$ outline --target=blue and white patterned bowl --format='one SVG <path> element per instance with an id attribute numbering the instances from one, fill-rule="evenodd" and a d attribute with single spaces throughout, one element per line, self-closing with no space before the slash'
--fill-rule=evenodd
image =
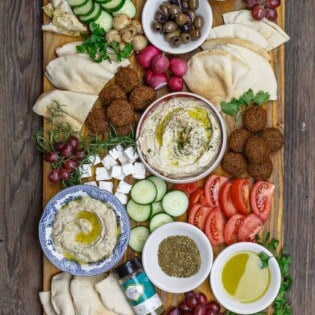
<path id="1" fill-rule="evenodd" d="M 124 207 L 116 197 L 107 191 L 101 190 L 96 187 L 88 185 L 79 185 L 67 188 L 61 191 L 52 198 L 47 204 L 39 223 L 39 239 L 43 251 L 51 263 L 61 270 L 68 272 L 73 275 L 80 276 L 93 276 L 110 270 L 114 265 L 120 261 L 125 251 L 129 241 L 130 233 L 130 226 L 128 216 Z M 67 259 L 60 253 L 56 251 L 52 238 L 52 227 L 58 210 L 65 204 L 79 197 L 86 196 L 87 195 L 100 201 L 109 203 L 116 212 L 117 220 L 121 231 L 117 243 L 111 256 L 92 263 L 80 263 Z"/>

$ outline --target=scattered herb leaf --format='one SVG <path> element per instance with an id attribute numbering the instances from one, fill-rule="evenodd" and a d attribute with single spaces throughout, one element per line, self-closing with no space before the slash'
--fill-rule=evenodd
<path id="1" fill-rule="evenodd" d="M 267 92 L 259 91 L 256 95 L 253 100 L 253 104 L 254 103 L 258 105 L 261 105 L 268 101 L 269 101 L 270 97 L 269 93 Z"/>
<path id="2" fill-rule="evenodd" d="M 267 268 L 269 263 L 269 258 L 270 260 L 271 256 L 269 256 L 264 252 L 262 252 L 258 254 L 259 257 L 261 261 L 261 267 L 262 269 Z"/>

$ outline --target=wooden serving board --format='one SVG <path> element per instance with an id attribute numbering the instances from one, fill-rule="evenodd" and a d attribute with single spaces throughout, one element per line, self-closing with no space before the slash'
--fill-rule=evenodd
<path id="1" fill-rule="evenodd" d="M 271 215 L 264 227 L 264 231 L 268 231 L 282 243 L 283 229 L 282 230 L 283 214 L 283 150 L 282 150 L 271 156 L 274 167 L 273 175 L 269 180 L 275 184 L 275 191 Z M 284 125 L 284 87 L 285 83 L 284 76 L 284 45 L 271 52 L 271 60 L 278 82 L 278 90 L 279 100 L 266 107 L 268 110 L 268 126 L 273 126 L 279 128 L 283 133 Z M 64 36 L 45 32 L 43 34 L 43 72 L 45 72 L 45 67 L 52 59 L 56 58 L 55 52 L 55 48 L 60 46 L 67 42 L 79 40 L 77 38 Z M 244 0 L 230 0 L 222 1 L 210 0 L 214 16 L 214 25 L 218 25 L 223 24 L 222 14 L 229 11 L 238 10 L 244 7 Z M 44 163 L 43 172 L 43 208 L 51 197 L 52 197 L 62 188 L 55 184 L 51 184 L 48 180 L 48 174 L 50 170 L 48 163 Z M 44 256 L 43 259 L 43 291 L 50 290 L 50 284 L 52 276 L 59 272 Z M 179 294 L 171 294 L 164 292 L 158 291 L 163 301 L 166 310 L 182 301 L 183 296 Z M 281 6 L 278 11 L 278 17 L 277 22 L 284 30 L 285 20 L 285 2 L 283 1 Z M 209 299 L 213 298 L 208 279 L 195 291 L 200 291 L 206 294 Z M 133 0 L 137 8 L 137 18 L 140 19 L 141 15 L 141 9 L 146 0 Z M 44 76 L 43 82 L 44 84 L 44 92 L 54 88 Z M 136 255 L 129 247 L 124 256 L 123 261 Z M 214 249 L 215 255 L 224 247 Z M 44 121 L 44 129 L 48 128 L 46 119 Z M 136 67 L 134 58 L 131 58 L 132 65 Z M 163 90 L 158 94 L 165 94 L 168 90 Z M 216 173 L 221 174 L 220 169 L 216 169 Z M 42 4 L 46 4 L 48 0 L 44 0 Z M 183 216 L 180 220 L 186 220 Z M 138 68 L 140 75 L 142 71 Z"/>

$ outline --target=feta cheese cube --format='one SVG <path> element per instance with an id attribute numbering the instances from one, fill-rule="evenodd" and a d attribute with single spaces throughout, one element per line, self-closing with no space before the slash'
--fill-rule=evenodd
<path id="1" fill-rule="evenodd" d="M 117 160 L 122 153 L 122 152 L 118 150 L 115 148 L 112 149 L 108 152 L 111 157 L 115 160 Z"/>
<path id="2" fill-rule="evenodd" d="M 95 172 L 96 176 L 96 181 L 105 180 L 111 179 L 111 177 L 108 172 L 108 170 L 104 167 L 97 167 Z"/>
<path id="3" fill-rule="evenodd" d="M 110 156 L 111 155 L 106 155 L 102 161 L 102 163 L 107 170 L 110 170 L 113 166 L 118 165 L 117 161 Z"/>
<path id="4" fill-rule="evenodd" d="M 122 145 L 120 144 L 119 144 L 114 148 L 117 150 L 122 152 L 124 149 Z"/>
<path id="5" fill-rule="evenodd" d="M 126 164 L 122 164 L 122 171 L 125 176 L 127 176 L 134 173 L 134 165 L 131 163 L 124 163 Z"/>
<path id="6" fill-rule="evenodd" d="M 118 159 L 121 164 L 124 164 L 128 162 L 129 160 L 127 156 L 126 156 L 124 152 L 122 152 L 122 154 Z"/>
<path id="7" fill-rule="evenodd" d="M 123 175 L 122 171 L 122 167 L 118 165 L 119 166 L 113 166 L 111 170 L 111 177 L 113 178 L 120 179 Z"/>
<path id="8" fill-rule="evenodd" d="M 81 178 L 87 178 L 92 176 L 92 168 L 90 164 L 82 164 L 79 169 L 79 170 L 81 174 Z"/>
<path id="9" fill-rule="evenodd" d="M 130 191 L 132 187 L 133 186 L 128 183 L 122 180 L 123 181 L 120 181 L 118 186 L 117 188 L 117 192 L 124 193 L 124 194 L 128 194 Z"/>
<path id="10" fill-rule="evenodd" d="M 124 151 L 125 155 L 127 156 L 129 160 L 132 159 L 135 153 L 135 149 L 132 147 L 131 146 L 127 147 Z"/>
<path id="11" fill-rule="evenodd" d="M 132 176 L 134 177 L 132 178 L 139 179 L 143 179 L 145 178 L 146 170 L 145 166 L 144 164 L 140 162 L 136 162 L 135 164 L 134 162 L 134 172 Z"/>
<path id="12" fill-rule="evenodd" d="M 125 205 L 127 203 L 128 199 L 127 195 L 120 192 L 116 192 L 114 195 L 118 198 L 121 203 Z"/>
<path id="13" fill-rule="evenodd" d="M 89 182 L 85 182 L 84 185 L 90 185 L 98 187 L 98 185 L 96 181 L 87 181 Z"/>
<path id="14" fill-rule="evenodd" d="M 113 192 L 113 183 L 108 181 L 99 181 L 98 184 L 99 184 L 99 188 L 103 190 L 105 190 L 111 193 Z"/>
<path id="15" fill-rule="evenodd" d="M 101 159 L 99 155 L 94 155 L 90 156 L 88 160 L 90 164 L 91 163 L 92 165 L 96 165 L 101 163 Z"/>

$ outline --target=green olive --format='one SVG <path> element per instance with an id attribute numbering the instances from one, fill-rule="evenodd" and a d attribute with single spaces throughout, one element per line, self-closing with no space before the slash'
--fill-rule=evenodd
<path id="1" fill-rule="evenodd" d="M 175 19 L 178 26 L 182 26 L 183 25 L 187 22 L 188 22 L 189 18 L 186 14 L 182 13 L 180 13 L 176 15 Z"/>
<path id="2" fill-rule="evenodd" d="M 182 11 L 181 10 L 177 5 L 171 5 L 169 8 L 169 14 L 174 17 L 175 16 Z"/>
<path id="3" fill-rule="evenodd" d="M 187 13 L 189 17 L 191 23 L 193 23 L 196 15 L 195 11 L 191 10 L 188 10 Z"/>
<path id="4" fill-rule="evenodd" d="M 161 4 L 159 8 L 161 13 L 164 15 L 162 16 L 168 17 L 169 15 L 169 6 L 165 4 Z"/>
<path id="5" fill-rule="evenodd" d="M 188 6 L 190 10 L 197 10 L 199 7 L 199 1 L 197 0 L 189 0 L 188 2 Z"/>
<path id="6" fill-rule="evenodd" d="M 185 9 L 185 11 L 189 9 L 188 0 L 183 0 L 182 3 L 183 12 Z"/>
<path id="7" fill-rule="evenodd" d="M 170 42 L 173 37 L 176 36 L 180 36 L 180 34 L 179 30 L 176 30 L 170 33 L 165 34 L 164 38 L 165 38 L 166 41 Z"/>
<path id="8" fill-rule="evenodd" d="M 163 25 L 157 21 L 153 21 L 151 25 L 153 30 L 157 32 L 161 32 L 163 29 Z"/>
<path id="9" fill-rule="evenodd" d="M 181 41 L 182 43 L 186 43 L 190 41 L 191 39 L 191 37 L 189 33 L 181 33 L 180 35 Z"/>
<path id="10" fill-rule="evenodd" d="M 175 22 L 169 21 L 165 23 L 163 27 L 163 31 L 167 33 L 169 33 L 175 31 L 177 28 L 177 24 Z"/>
<path id="11" fill-rule="evenodd" d="M 179 46 L 181 44 L 181 40 L 179 36 L 176 36 L 172 37 L 172 38 L 170 42 L 171 45 L 175 47 Z"/>
<path id="12" fill-rule="evenodd" d="M 204 23 L 204 19 L 203 17 L 199 15 L 200 16 L 196 16 L 194 20 L 194 26 L 197 28 L 201 29 L 203 27 Z"/>
<path id="13" fill-rule="evenodd" d="M 191 38 L 192 40 L 196 40 L 200 38 L 201 36 L 201 30 L 197 28 L 194 29 L 190 31 Z"/>

